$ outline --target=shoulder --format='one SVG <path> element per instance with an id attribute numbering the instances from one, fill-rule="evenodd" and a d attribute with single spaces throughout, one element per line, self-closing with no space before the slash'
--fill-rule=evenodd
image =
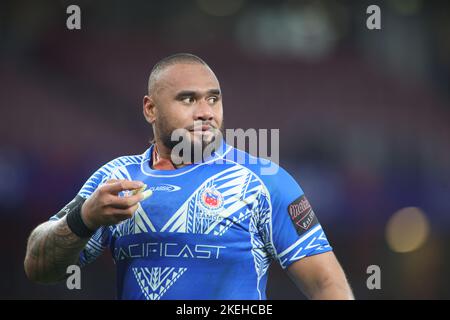
<path id="1" fill-rule="evenodd" d="M 120 156 L 112 160 L 105 164 L 102 168 L 109 169 L 113 169 L 119 167 L 128 166 L 126 165 L 140 164 L 144 158 L 145 157 L 145 153 L 137 155 L 128 155 Z"/>
<path id="2" fill-rule="evenodd" d="M 255 157 L 246 152 L 233 147 L 230 151 L 224 155 L 224 160 L 227 162 L 236 164 L 245 168 L 255 177 L 260 181 L 272 196 L 281 197 L 292 194 L 296 195 L 303 194 L 303 191 L 295 179 L 281 166 L 274 161 L 261 157 Z"/>
<path id="3" fill-rule="evenodd" d="M 110 179 L 130 179 L 129 170 L 128 166 L 136 165 L 140 166 L 140 165 L 145 158 L 148 150 L 142 154 L 138 155 L 130 155 L 120 156 L 110 161 L 103 165 L 94 172 L 85 183 L 79 192 L 79 195 L 86 198 L 100 185 L 106 181 Z"/>
<path id="4" fill-rule="evenodd" d="M 144 154 L 140 154 L 142 155 L 130 155 L 120 156 L 110 161 L 103 165 L 95 172 L 93 176 L 109 176 L 116 172 L 121 168 L 128 167 L 126 166 L 140 164 L 144 158 Z"/>

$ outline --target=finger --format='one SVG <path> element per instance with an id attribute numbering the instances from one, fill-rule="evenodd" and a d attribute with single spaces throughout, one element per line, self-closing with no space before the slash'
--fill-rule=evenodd
<path id="1" fill-rule="evenodd" d="M 134 189 L 136 190 L 132 191 L 132 195 L 135 195 L 144 191 L 147 187 L 147 186 L 145 183 L 144 186 L 138 189 Z"/>
<path id="2" fill-rule="evenodd" d="M 113 198 L 109 205 L 109 206 L 120 209 L 127 209 L 136 205 L 141 201 L 145 200 L 153 194 L 152 190 L 145 190 L 147 191 L 137 193 L 137 194 L 125 197 L 119 197 L 117 196 Z"/>
<path id="3" fill-rule="evenodd" d="M 127 190 L 133 190 L 141 188 L 144 186 L 144 183 L 140 181 L 120 180 L 115 182 L 107 184 L 104 186 L 104 190 L 109 193 L 117 195 L 120 192 Z"/>
<path id="4" fill-rule="evenodd" d="M 135 205 L 126 209 L 114 209 L 112 215 L 116 220 L 121 221 L 131 218 L 132 218 L 133 214 L 138 210 L 139 205 L 137 204 L 135 204 Z"/>
<path id="5" fill-rule="evenodd" d="M 121 180 L 115 179 L 110 179 L 106 181 L 105 184 L 111 184 L 119 181 Z"/>

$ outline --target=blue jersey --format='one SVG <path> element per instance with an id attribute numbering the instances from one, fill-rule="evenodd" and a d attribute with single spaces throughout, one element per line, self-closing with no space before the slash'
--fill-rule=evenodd
<path id="1" fill-rule="evenodd" d="M 301 188 L 285 170 L 267 160 L 254 157 L 223 142 L 220 147 L 209 159 L 201 163 L 191 164 L 175 170 L 153 170 L 151 166 L 153 146 L 140 155 L 118 157 L 97 170 L 82 187 L 78 195 L 86 199 L 103 183 L 109 179 L 141 180 L 153 191 L 153 195 L 140 203 L 133 217 L 116 225 L 102 227 L 93 235 L 80 255 L 80 266 L 94 261 L 107 247 L 111 250 L 117 269 L 117 289 L 119 299 L 265 299 L 267 273 L 270 263 L 275 260 L 284 268 L 305 257 L 330 251 L 330 246 L 322 229 Z M 277 170 L 271 174 L 264 174 L 263 168 L 269 164 Z"/>

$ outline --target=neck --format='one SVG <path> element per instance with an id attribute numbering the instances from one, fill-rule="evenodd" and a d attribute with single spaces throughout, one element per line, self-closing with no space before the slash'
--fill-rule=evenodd
<path id="1" fill-rule="evenodd" d="M 170 149 L 163 145 L 160 141 L 156 141 L 154 147 L 154 152 L 157 156 L 157 158 L 171 161 L 171 149 Z"/>
<path id="2" fill-rule="evenodd" d="M 187 165 L 186 163 L 178 164 L 174 164 L 171 157 L 171 149 L 170 149 L 163 145 L 160 141 L 156 141 L 153 150 L 153 159 L 152 168 L 158 170 L 174 170 L 183 167 Z"/>

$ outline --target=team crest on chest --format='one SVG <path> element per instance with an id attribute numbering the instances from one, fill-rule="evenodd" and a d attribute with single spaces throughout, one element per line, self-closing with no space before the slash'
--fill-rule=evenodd
<path id="1" fill-rule="evenodd" d="M 200 195 L 200 199 L 199 203 L 202 208 L 208 211 L 218 211 L 223 208 L 224 200 L 222 194 L 214 188 L 213 187 L 211 188 L 207 188 L 202 191 Z"/>

